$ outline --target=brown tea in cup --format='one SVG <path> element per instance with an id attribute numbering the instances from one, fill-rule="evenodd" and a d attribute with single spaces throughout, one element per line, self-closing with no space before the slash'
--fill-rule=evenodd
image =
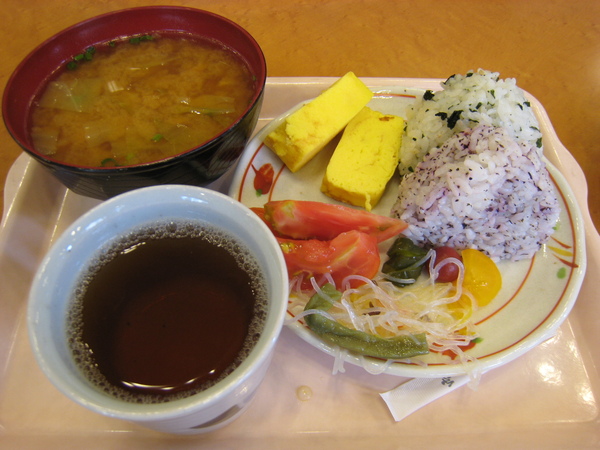
<path id="1" fill-rule="evenodd" d="M 267 297 L 265 276 L 252 254 L 239 240 L 220 229 L 170 221 L 164 224 L 140 229 L 101 252 L 101 256 L 85 271 L 69 314 L 69 343 L 76 363 L 88 379 L 102 390 L 122 400 L 138 403 L 158 403 L 186 397 L 210 387 L 228 375 L 243 361 L 260 337 L 266 315 Z"/>

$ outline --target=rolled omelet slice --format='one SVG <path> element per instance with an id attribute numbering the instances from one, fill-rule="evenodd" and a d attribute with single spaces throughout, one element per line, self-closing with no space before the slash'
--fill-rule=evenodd
<path id="1" fill-rule="evenodd" d="M 348 72 L 314 99 L 291 114 L 274 130 L 265 138 L 264 143 L 274 151 L 292 172 L 296 172 L 312 159 L 318 152 L 324 148 L 373 97 L 373 92 L 352 72 Z"/>
<path id="2" fill-rule="evenodd" d="M 322 182 L 321 191 L 332 198 L 352 205 L 364 207 L 368 211 L 375 207 L 381 198 L 387 184 L 397 168 L 404 124 L 404 119 L 398 116 L 386 114 L 373 110 L 365 106 L 347 125 L 328 165 Z"/>

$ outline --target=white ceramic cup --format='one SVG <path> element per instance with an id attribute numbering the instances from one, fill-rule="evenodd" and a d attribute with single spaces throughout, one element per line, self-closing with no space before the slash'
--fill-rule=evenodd
<path id="1" fill-rule="evenodd" d="M 181 434 L 193 434 L 211 431 L 230 423 L 245 410 L 266 373 L 276 341 L 282 327 L 288 298 L 288 279 L 285 263 L 277 241 L 263 222 L 247 207 L 227 196 L 204 188 L 172 185 L 146 188 L 126 193 L 100 204 L 74 222 L 55 242 L 38 269 L 31 288 L 28 309 L 28 327 L 31 344 L 37 362 L 50 381 L 67 397 L 89 409 L 104 415 L 129 421 L 160 431 Z M 225 230 L 242 241 L 256 258 L 265 275 L 268 291 L 268 311 L 262 335 L 246 359 L 227 377 L 208 389 L 186 398 L 155 404 L 139 404 L 122 401 L 102 391 L 84 377 L 74 362 L 67 341 L 66 325 L 67 313 L 82 271 L 102 246 L 137 227 L 167 220 L 171 218 L 208 224 Z"/>

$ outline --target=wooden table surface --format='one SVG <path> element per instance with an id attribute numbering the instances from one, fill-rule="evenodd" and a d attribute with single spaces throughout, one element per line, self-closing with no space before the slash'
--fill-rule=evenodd
<path id="1" fill-rule="evenodd" d="M 3 89 L 14 68 L 36 45 L 60 30 L 87 18 L 117 9 L 155 4 L 173 4 L 204 9 L 226 16 L 246 28 L 260 44 L 267 59 L 269 76 L 340 76 L 351 70 L 361 77 L 445 78 L 452 74 L 480 68 L 500 72 L 500 77 L 515 77 L 519 86 L 540 100 L 547 111 L 559 138 L 581 165 L 587 178 L 590 210 L 596 228 L 600 228 L 600 67 L 600 0 L 497 0 L 493 1 L 461 0 L 448 1 L 436 0 L 395 1 L 365 0 L 204 0 L 169 2 L 122 0 L 3 0 L 0 16 L 2 43 L 0 47 L 0 85 Z M 0 211 L 3 204 L 4 179 L 20 151 L 3 126 L 0 131 Z"/>

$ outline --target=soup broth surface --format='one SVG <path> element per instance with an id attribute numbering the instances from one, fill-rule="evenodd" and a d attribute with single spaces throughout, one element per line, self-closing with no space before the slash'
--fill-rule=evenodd
<path id="1" fill-rule="evenodd" d="M 125 40 L 101 45 L 86 53 L 91 59 L 78 61 L 73 70 L 65 69 L 54 79 L 50 81 L 32 108 L 31 133 L 35 150 L 59 162 L 90 167 L 133 165 L 156 161 L 194 148 L 218 135 L 240 118 L 251 102 L 254 90 L 254 81 L 246 64 L 231 50 L 205 40 L 165 35 L 134 41 Z"/>
<path id="2" fill-rule="evenodd" d="M 76 363 L 88 379 L 109 394 L 130 402 L 153 403 L 186 397 L 209 387 L 231 373 L 249 354 L 261 334 L 266 314 L 266 290 L 264 277 L 254 258 L 245 247 L 220 231 L 179 224 L 168 224 L 163 227 L 143 230 L 106 251 L 85 275 L 68 317 L 70 346 Z"/>

